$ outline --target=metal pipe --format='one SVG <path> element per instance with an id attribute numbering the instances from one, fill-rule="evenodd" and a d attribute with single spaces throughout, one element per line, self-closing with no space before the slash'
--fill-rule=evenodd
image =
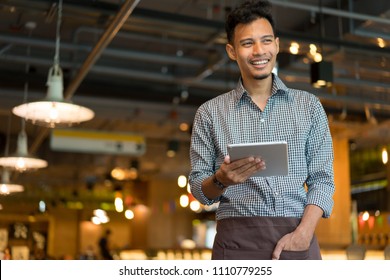
<path id="1" fill-rule="evenodd" d="M 363 14 L 339 10 L 325 7 L 322 7 L 321 12 L 325 14 L 329 14 L 330 15 L 343 17 L 351 19 L 354 19 L 366 21 L 371 21 L 390 25 L 390 19 Z M 305 10 L 318 13 L 320 12 L 320 8 L 315 6 L 308 5 L 300 3 L 296 3 L 283 1 L 279 0 L 272 0 L 270 1 L 273 5 L 277 6 L 281 6 L 294 9 Z"/>
<path id="2" fill-rule="evenodd" d="M 121 9 L 116 16 L 109 26 L 105 31 L 100 39 L 88 56 L 75 77 L 70 83 L 65 91 L 64 96 L 66 98 L 70 98 L 78 88 L 82 81 L 94 64 L 99 58 L 106 47 L 112 40 L 126 21 L 140 0 L 127 0 L 123 5 Z"/>
<path id="3" fill-rule="evenodd" d="M 353 19 L 349 19 L 349 30 L 350 28 L 349 32 L 352 34 L 354 34 L 354 29 L 355 31 Z M 349 0 L 348 3 L 348 8 L 351 13 L 353 10 L 353 4 L 354 6 L 353 0 Z"/>
<path id="4" fill-rule="evenodd" d="M 160 82 L 171 84 L 174 83 L 179 83 L 190 86 L 213 90 L 226 90 L 235 85 L 236 81 L 232 81 L 232 84 L 227 84 L 225 80 L 200 80 L 195 77 L 179 78 L 170 74 L 163 74 L 159 72 L 153 72 L 155 73 L 139 70 L 127 69 L 96 65 L 89 71 L 92 73 L 109 76 L 118 76 L 130 78 L 138 80 Z M 352 79 L 348 78 L 335 78 L 338 84 L 345 85 L 368 87 L 372 87 L 383 90 L 385 93 L 390 91 L 389 83 L 385 82 Z M 6 56 L 0 56 L 0 62 L 11 63 L 26 63 L 27 58 L 24 56 L 8 55 Z M 37 65 L 50 66 L 52 61 L 45 59 L 29 58 L 29 63 Z M 297 77 L 303 77 L 307 78 L 307 75 L 302 71 L 306 70 L 303 68 L 301 72 L 302 73 L 283 70 L 279 74 Z M 364 68 L 366 72 L 377 75 L 382 73 L 384 71 L 370 68 Z M 61 64 L 67 68 L 71 68 L 72 62 L 64 62 Z"/>
<path id="5" fill-rule="evenodd" d="M 150 61 L 164 63 L 172 63 L 180 65 L 187 65 L 195 67 L 202 66 L 202 60 L 186 57 L 182 57 L 165 55 L 152 53 L 148 53 L 128 50 L 110 48 L 106 48 L 103 53 L 105 57 L 106 56 L 134 60 Z M 52 49 L 54 44 L 50 40 L 35 39 L 31 39 L 5 35 L 0 34 L 0 42 L 6 42 L 10 43 L 7 49 L 14 45 L 25 45 L 33 47 Z M 91 46 L 83 44 L 79 44 L 61 43 L 61 51 L 87 52 L 91 52 Z M 0 55 L 2 54 L 2 50 L 6 51 L 6 49 L 4 48 L 0 50 Z M 61 66 L 63 63 L 61 60 Z"/>

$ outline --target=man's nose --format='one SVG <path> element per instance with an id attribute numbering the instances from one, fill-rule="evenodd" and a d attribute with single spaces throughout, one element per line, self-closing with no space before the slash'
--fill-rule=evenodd
<path id="1" fill-rule="evenodd" d="M 253 46 L 253 54 L 256 55 L 260 55 L 264 53 L 264 49 L 262 43 L 260 42 L 255 42 Z"/>

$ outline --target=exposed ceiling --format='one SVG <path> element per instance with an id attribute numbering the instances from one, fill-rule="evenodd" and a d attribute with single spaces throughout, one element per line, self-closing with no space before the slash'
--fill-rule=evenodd
<path id="1" fill-rule="evenodd" d="M 239 2 L 226 0 L 163 0 L 122 1 L 118 0 L 64 0 L 61 30 L 60 64 L 64 72 L 65 96 L 71 98 L 73 102 L 91 108 L 97 114 L 93 120 L 80 124 L 77 129 L 135 133 L 146 138 L 146 154 L 139 156 L 53 151 L 50 147 L 50 130 L 30 124 L 26 125 L 30 151 L 49 162 L 49 167 L 32 173 L 14 174 L 12 180 L 29 185 L 38 185 L 45 193 L 55 186 L 84 184 L 88 181 L 98 182 L 115 165 L 129 166 L 131 159 L 139 159 L 141 172 L 146 176 L 176 176 L 189 171 L 188 150 L 190 133 L 180 131 L 178 125 L 183 122 L 191 124 L 196 108 L 205 101 L 232 88 L 238 80 L 239 72 L 235 64 L 229 61 L 225 53 L 224 17 L 226 12 Z M 320 97 L 329 116 L 334 134 L 351 137 L 360 146 L 381 144 L 390 142 L 390 2 L 386 0 L 367 1 L 363 0 L 292 0 L 288 1 L 274 0 L 273 5 L 281 47 L 278 73 L 288 86 L 310 91 Z M 16 137 L 21 128 L 21 120 L 10 113 L 11 109 L 25 100 L 24 83 L 28 81 L 28 101 L 42 99 L 45 95 L 48 70 L 53 63 L 58 1 L 46 0 L 0 0 L 0 130 L 3 134 L 3 148 L 9 135 L 9 153 L 15 149 Z M 312 58 L 308 53 L 311 42 L 319 47 L 325 60 L 334 62 L 334 84 L 333 88 L 315 89 L 310 83 L 310 65 Z M 166 158 L 167 141 L 178 138 L 181 145 L 176 158 Z M 289 48 L 292 41 L 300 43 L 299 55 L 290 55 Z M 31 30 L 31 21 L 37 26 Z"/>

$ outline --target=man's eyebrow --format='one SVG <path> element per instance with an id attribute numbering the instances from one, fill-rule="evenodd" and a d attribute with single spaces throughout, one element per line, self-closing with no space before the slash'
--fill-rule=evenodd
<path id="1" fill-rule="evenodd" d="M 270 39 L 270 38 L 274 39 L 275 37 L 275 36 L 271 34 L 269 35 L 265 35 L 260 37 L 260 39 Z M 247 37 L 249 38 L 245 38 L 239 41 L 239 42 L 243 42 L 245 41 L 252 40 L 253 42 L 254 38 L 252 37 Z"/>
<path id="2" fill-rule="evenodd" d="M 275 36 L 271 34 L 269 35 L 265 35 L 261 37 L 261 39 L 265 39 L 272 38 L 272 39 L 276 37 Z"/>

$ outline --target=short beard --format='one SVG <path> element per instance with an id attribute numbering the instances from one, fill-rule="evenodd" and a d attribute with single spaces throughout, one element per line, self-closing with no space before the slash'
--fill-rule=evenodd
<path id="1" fill-rule="evenodd" d="M 263 80 L 268 78 L 271 74 L 270 72 L 269 74 L 257 75 L 254 76 L 254 79 L 257 80 Z"/>

